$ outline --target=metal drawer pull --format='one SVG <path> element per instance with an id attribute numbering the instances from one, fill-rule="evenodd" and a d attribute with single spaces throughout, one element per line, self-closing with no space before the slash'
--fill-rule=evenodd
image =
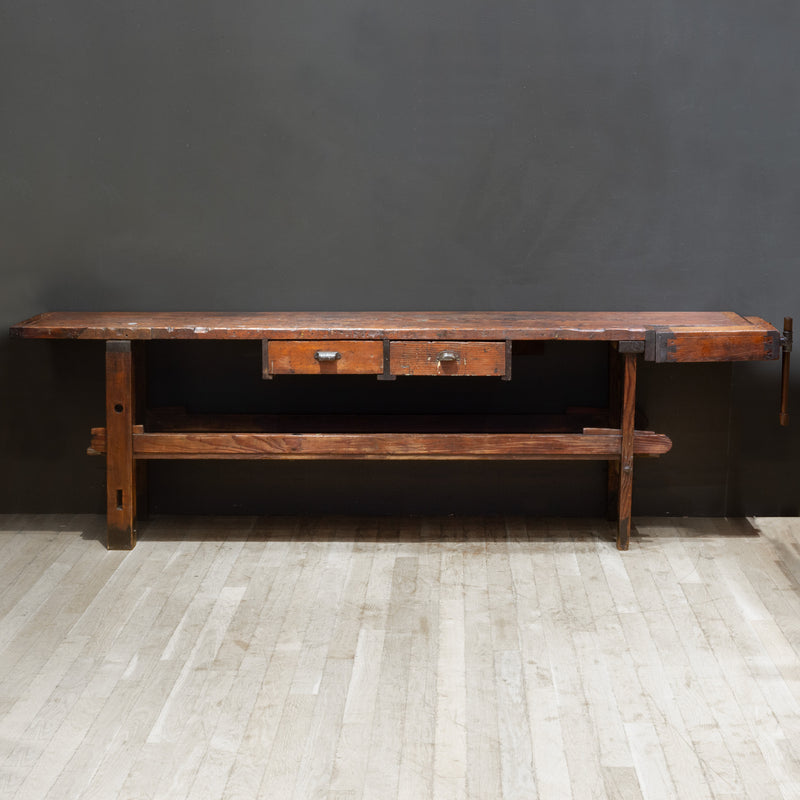
<path id="1" fill-rule="evenodd" d="M 322 362 L 332 362 L 341 359 L 341 353 L 337 351 L 316 351 L 314 357 L 317 361 Z"/>
<path id="2" fill-rule="evenodd" d="M 449 350 L 446 350 L 439 352 L 435 359 L 439 362 L 459 362 L 459 356 L 456 352 Z"/>

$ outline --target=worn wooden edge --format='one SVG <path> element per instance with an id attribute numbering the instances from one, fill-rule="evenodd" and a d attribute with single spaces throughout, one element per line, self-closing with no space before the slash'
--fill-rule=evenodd
<path id="1" fill-rule="evenodd" d="M 489 328 L 483 331 L 472 328 L 364 328 L 350 329 L 336 328 L 314 329 L 253 328 L 232 330 L 214 329 L 201 332 L 193 328 L 158 328 L 136 329 L 75 327 L 69 326 L 55 328 L 25 327 L 21 324 L 8 329 L 13 338 L 34 339 L 129 340 L 261 340 L 265 339 L 280 340 L 308 339 L 375 340 L 385 339 L 415 341 L 442 339 L 480 342 L 501 340 L 541 342 L 556 341 L 644 341 L 648 328 L 608 329 L 560 328 L 542 329 L 525 326 L 515 327 Z M 729 335 L 711 328 L 707 330 L 710 336 Z"/>
<path id="2" fill-rule="evenodd" d="M 648 330 L 658 326 L 648 321 L 657 316 L 672 318 L 671 328 L 692 327 L 679 321 L 705 312 L 572 312 L 422 312 L 386 313 L 385 318 L 408 316 L 401 324 L 381 323 L 381 314 L 346 313 L 317 315 L 311 312 L 248 314 L 209 312 L 176 312 L 172 315 L 135 312 L 44 312 L 12 326 L 9 333 L 18 338 L 147 340 L 152 339 L 243 339 L 388 339 L 417 340 L 434 339 L 545 341 L 644 341 Z M 754 330 L 775 331 L 774 327 L 756 317 L 747 318 L 732 312 L 707 312 L 717 317 L 701 326 L 711 336 L 722 336 L 732 331 Z M 623 325 L 614 316 L 630 316 Z M 365 316 L 370 324 L 360 324 L 359 319 Z M 472 318 L 467 321 L 459 320 L 460 315 Z M 251 322 L 261 315 L 263 320 Z"/>
<path id="3" fill-rule="evenodd" d="M 198 433 L 144 433 L 137 426 L 133 435 L 133 450 L 135 459 L 352 459 L 489 460 L 544 459 L 592 459 L 603 460 L 620 457 L 622 436 L 619 430 L 596 431 L 588 434 L 312 434 Z M 668 452 L 673 444 L 668 436 L 648 432 L 636 432 L 633 438 L 634 454 L 656 456 Z M 89 454 L 105 453 L 105 428 L 94 428 Z"/>
<path id="4" fill-rule="evenodd" d="M 45 312 L 33 316 L 14 325 L 9 328 L 9 336 L 17 338 L 24 338 L 29 337 L 34 338 L 38 338 L 36 334 L 32 334 L 28 333 L 35 328 L 45 315 Z"/>

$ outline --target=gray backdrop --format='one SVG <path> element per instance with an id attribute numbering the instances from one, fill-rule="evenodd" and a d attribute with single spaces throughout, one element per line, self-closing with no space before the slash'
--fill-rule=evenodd
<path id="1" fill-rule="evenodd" d="M 0 5 L 1 327 L 44 310 L 359 309 L 734 310 L 778 322 L 799 309 L 800 188 L 800 7 L 796 2 L 516 0 L 394 0 L 123 2 L 1 0 Z M 674 436 L 671 454 L 637 466 L 634 512 L 664 514 L 797 514 L 800 497 L 798 427 L 777 427 L 778 367 L 770 364 L 644 366 L 640 394 L 653 428 Z M 158 511 L 495 511 L 595 514 L 604 508 L 602 464 L 170 464 L 152 469 L 152 504 Z M 552 345 L 522 360 L 511 384 L 477 379 L 469 388 L 337 379 L 326 398 L 304 380 L 261 383 L 257 353 L 251 344 L 154 347 L 152 400 L 212 409 L 237 403 L 245 410 L 294 406 L 425 408 L 547 409 L 605 401 L 603 348 Z M 103 423 L 102 344 L 7 341 L 0 342 L 0 511 L 98 511 L 103 509 L 104 461 L 84 456 L 89 426 Z"/>

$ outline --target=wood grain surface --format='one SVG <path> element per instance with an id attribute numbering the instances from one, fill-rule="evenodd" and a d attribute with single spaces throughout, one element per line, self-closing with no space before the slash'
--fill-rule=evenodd
<path id="1" fill-rule="evenodd" d="M 106 454 L 106 480 L 108 535 L 108 549 L 130 549 L 135 545 L 136 497 L 136 473 L 133 454 L 132 429 L 135 408 L 133 363 L 131 342 L 111 341 L 107 343 L 106 362 L 106 427 L 107 431 Z"/>
<path id="2" fill-rule="evenodd" d="M 391 341 L 390 346 L 390 373 L 396 375 L 418 375 L 441 376 L 451 375 L 476 376 L 503 376 L 506 371 L 506 347 L 504 342 L 481 342 L 443 341 Z M 450 361 L 441 359 L 442 354 L 452 354 L 456 360 Z"/>
<path id="3" fill-rule="evenodd" d="M 327 340 L 307 341 L 279 340 L 268 344 L 268 370 L 270 374 L 379 374 L 383 372 L 383 344 L 379 341 Z M 332 361 L 320 361 L 317 355 L 322 352 L 336 353 L 339 357 Z"/>
<path id="4" fill-rule="evenodd" d="M 746 318 L 734 312 L 515 312 L 365 312 L 343 313 L 293 312 L 237 313 L 207 312 L 46 312 L 10 328 L 11 336 L 27 338 L 124 339 L 425 339 L 501 340 L 568 340 L 643 341 L 647 330 L 657 326 L 672 328 L 691 326 L 704 330 L 709 336 L 722 337 L 743 332 L 773 333 L 777 329 L 756 317 Z"/>
<path id="5" fill-rule="evenodd" d="M 296 434 L 236 433 L 146 433 L 137 427 L 133 435 L 133 452 L 136 459 L 330 459 L 456 459 L 512 460 L 517 459 L 604 459 L 620 457 L 622 436 L 619 430 L 591 429 L 579 434 L 447 434 L 383 433 L 349 434 L 319 433 Z M 632 446 L 636 454 L 656 456 L 668 452 L 672 444 L 668 436 L 639 430 L 633 437 Z M 106 450 L 106 432 L 102 427 L 92 430 L 90 454 L 103 454 Z"/>
<path id="6" fill-rule="evenodd" d="M 701 326 L 669 327 L 653 329 L 646 334 L 646 342 L 645 359 L 663 363 L 766 360 L 779 359 L 781 351 L 780 333 L 777 329 L 770 330 L 757 326 L 763 320 L 757 320 L 756 327 L 750 330 L 729 330 L 723 335 L 711 335 L 707 327 Z"/>
<path id="7" fill-rule="evenodd" d="M 634 428 L 637 369 L 637 357 L 633 354 L 623 354 L 622 359 L 622 402 L 620 419 L 621 443 L 619 462 L 618 527 L 617 547 L 621 550 L 627 550 L 629 546 L 631 522 L 634 456 L 636 452 L 636 433 Z"/>

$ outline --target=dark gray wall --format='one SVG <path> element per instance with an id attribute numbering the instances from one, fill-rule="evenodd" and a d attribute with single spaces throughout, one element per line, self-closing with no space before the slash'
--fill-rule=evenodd
<path id="1" fill-rule="evenodd" d="M 0 326 L 48 309 L 565 309 L 732 309 L 778 322 L 800 309 L 800 122 L 799 5 L 794 2 L 585 2 L 336 0 L 325 2 L 73 2 L 4 0 L 0 28 L 0 226 Z M 798 429 L 776 426 L 778 371 L 775 364 L 644 367 L 641 396 L 654 428 L 674 435 L 672 454 L 637 467 L 635 512 L 680 514 L 798 513 Z M 596 513 L 603 507 L 601 464 L 314 464 L 162 464 L 153 469 L 153 504 L 159 510 L 514 510 L 550 513 Z M 89 426 L 103 422 L 101 344 L 1 341 L 0 511 L 101 510 L 104 465 L 83 455 Z M 181 348 L 164 347 L 155 355 L 156 393 L 212 407 L 226 397 L 201 376 L 206 365 L 245 406 L 291 402 L 299 387 L 261 385 L 251 346 L 202 346 L 185 367 Z M 476 400 L 491 408 L 603 401 L 602 351 L 554 345 L 524 363 L 512 384 L 476 382 Z M 401 382 L 379 386 L 354 379 L 331 388 L 331 402 L 345 404 L 365 390 L 364 402 L 412 407 L 424 400 Z M 447 408 L 466 392 L 450 385 L 431 400 Z"/>

